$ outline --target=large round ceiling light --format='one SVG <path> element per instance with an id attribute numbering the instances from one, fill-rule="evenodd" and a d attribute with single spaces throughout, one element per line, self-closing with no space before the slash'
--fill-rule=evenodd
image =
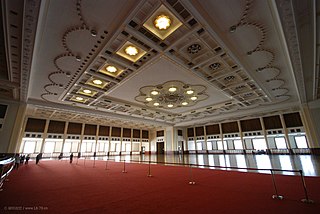
<path id="1" fill-rule="evenodd" d="M 83 92 L 87 94 L 91 94 L 92 91 L 88 89 L 84 89 Z"/>
<path id="2" fill-rule="evenodd" d="M 160 15 L 158 16 L 157 16 L 154 22 L 154 26 L 160 30 L 165 30 L 170 27 L 171 23 L 171 19 L 168 16 L 164 15 Z"/>
<path id="3" fill-rule="evenodd" d="M 189 95 L 193 94 L 195 92 L 192 90 L 188 90 L 185 92 Z"/>
<path id="4" fill-rule="evenodd" d="M 101 85 L 102 83 L 102 81 L 98 79 L 96 79 L 92 81 L 93 83 L 97 85 Z"/>
<path id="5" fill-rule="evenodd" d="M 81 101 L 85 100 L 81 97 L 76 97 L 76 100 Z"/>
<path id="6" fill-rule="evenodd" d="M 114 66 L 113 66 L 110 65 L 106 67 L 106 70 L 109 72 L 113 73 L 117 72 L 117 68 Z"/>
<path id="7" fill-rule="evenodd" d="M 138 49 L 136 47 L 129 45 L 131 46 L 126 47 L 125 49 L 125 53 L 131 56 L 134 56 L 138 54 Z"/>
<path id="8" fill-rule="evenodd" d="M 157 103 L 152 104 L 155 106 L 159 106 L 160 104 L 156 102 Z"/>
<path id="9" fill-rule="evenodd" d="M 167 106 L 170 108 L 174 107 L 173 106 L 173 104 L 168 104 Z"/>
<path id="10" fill-rule="evenodd" d="M 150 102 L 148 101 L 152 101 L 152 98 L 151 97 L 147 97 L 146 100 L 146 101 Z"/>
<path id="11" fill-rule="evenodd" d="M 197 97 L 195 96 L 191 97 L 190 99 L 194 101 L 195 100 L 197 100 Z"/>

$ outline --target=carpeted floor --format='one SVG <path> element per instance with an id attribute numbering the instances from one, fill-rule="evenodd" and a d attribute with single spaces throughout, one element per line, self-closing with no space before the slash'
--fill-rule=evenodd
<path id="1" fill-rule="evenodd" d="M 309 198 L 316 202 L 312 204 L 306 204 L 299 201 L 305 197 L 300 177 L 279 175 L 275 175 L 279 193 L 285 197 L 282 201 L 271 199 L 274 192 L 271 176 L 266 174 L 251 173 L 192 168 L 192 175 L 196 185 L 188 185 L 191 177 L 189 167 L 151 165 L 151 173 L 154 177 L 148 177 L 148 164 L 140 164 L 126 163 L 126 169 L 127 173 L 123 173 L 123 163 L 108 161 L 108 170 L 105 170 L 106 162 L 97 160 L 93 168 L 93 161 L 79 160 L 78 165 L 76 158 L 72 165 L 67 160 L 59 161 L 41 161 L 39 166 L 32 162 L 13 171 L 0 194 L 0 213 L 87 213 L 200 213 L 252 213 L 256 214 L 271 213 L 295 213 L 319 213 L 320 207 L 320 177 L 305 177 L 309 193 Z"/>

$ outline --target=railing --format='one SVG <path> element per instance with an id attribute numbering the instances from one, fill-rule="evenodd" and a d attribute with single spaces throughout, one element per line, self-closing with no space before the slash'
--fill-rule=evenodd
<path id="1" fill-rule="evenodd" d="M 177 163 L 169 162 L 153 161 L 149 160 L 145 161 L 128 159 L 121 160 L 121 158 L 117 160 L 113 159 L 109 159 L 108 155 L 107 157 L 105 169 L 107 170 L 108 168 L 108 161 L 111 160 L 117 162 L 123 162 L 123 168 L 122 172 L 127 174 L 126 166 L 126 162 L 139 163 L 145 163 L 149 164 L 148 168 L 148 172 L 147 176 L 152 178 L 151 169 L 151 164 L 177 165 L 182 166 L 187 166 L 190 168 L 189 173 L 189 184 L 192 185 L 196 184 L 195 179 L 194 181 L 192 169 L 194 167 L 218 168 L 219 169 L 244 170 L 251 171 L 270 171 L 270 172 L 275 193 L 271 198 L 281 200 L 285 198 L 284 197 L 278 193 L 278 189 L 276 183 L 274 174 L 276 173 L 274 172 L 284 172 L 299 173 L 301 180 L 304 192 L 305 198 L 301 200 L 304 203 L 314 203 L 314 201 L 310 199 L 308 193 L 303 172 L 302 170 L 294 170 L 272 169 L 250 168 L 241 167 L 237 167 L 217 166 L 212 165 L 196 164 L 191 164 Z M 95 159 L 94 157 L 93 167 L 95 167 Z M 78 161 L 77 159 L 77 163 L 78 165 Z M 84 159 L 84 163 L 85 165 L 85 161 Z"/>
<path id="2" fill-rule="evenodd" d="M 4 183 L 4 181 L 5 181 L 12 170 L 14 166 L 15 159 L 13 157 L 9 157 L 11 158 L 4 159 L 0 161 L 1 178 L 0 179 L 0 191 L 2 191 L 2 187 Z"/>

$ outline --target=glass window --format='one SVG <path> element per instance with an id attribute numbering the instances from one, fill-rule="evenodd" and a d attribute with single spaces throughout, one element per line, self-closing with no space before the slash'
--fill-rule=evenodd
<path id="1" fill-rule="evenodd" d="M 69 153 L 71 150 L 71 142 L 65 142 L 63 148 L 63 152 L 65 153 Z"/>
<path id="2" fill-rule="evenodd" d="M 212 143 L 211 141 L 207 141 L 207 150 L 213 150 Z"/>
<path id="3" fill-rule="evenodd" d="M 105 147 L 105 143 L 101 142 L 99 144 L 99 151 L 102 152 L 104 151 Z"/>
<path id="4" fill-rule="evenodd" d="M 224 140 L 223 143 L 224 149 L 227 150 L 228 148 L 227 143 L 228 142 Z"/>
<path id="5" fill-rule="evenodd" d="M 86 152 L 86 143 L 82 143 L 81 146 L 81 152 Z"/>
<path id="6" fill-rule="evenodd" d="M 295 136 L 295 140 L 296 142 L 297 148 L 308 148 L 307 141 L 306 142 L 306 137 L 304 136 Z"/>
<path id="7" fill-rule="evenodd" d="M 78 146 L 79 142 L 72 142 L 72 146 L 71 150 L 72 148 L 71 152 L 78 152 Z"/>
<path id="8" fill-rule="evenodd" d="M 254 149 L 259 150 L 266 150 L 267 148 L 266 141 L 263 139 L 252 139 L 252 141 Z"/>
<path id="9" fill-rule="evenodd" d="M 278 137 L 274 139 L 276 140 L 275 141 L 277 149 L 287 149 L 286 142 L 284 137 Z"/>
<path id="10" fill-rule="evenodd" d="M 36 142 L 34 141 L 25 141 L 25 143 L 23 153 L 34 153 L 36 145 Z"/>
<path id="11" fill-rule="evenodd" d="M 243 149 L 242 141 L 240 140 L 234 140 L 234 145 L 235 149 Z"/>
<path id="12" fill-rule="evenodd" d="M 55 142 L 52 142 L 48 141 L 50 142 L 45 142 L 44 153 L 53 153 L 54 152 Z"/>
<path id="13" fill-rule="evenodd" d="M 193 141 L 188 141 L 188 150 L 195 150 L 195 142 Z"/>
<path id="14" fill-rule="evenodd" d="M 223 150 L 223 146 L 222 141 L 217 141 L 218 150 Z"/>
<path id="15" fill-rule="evenodd" d="M 202 146 L 202 142 L 201 141 L 199 142 L 198 140 L 197 145 L 197 150 L 202 150 L 203 149 Z"/>

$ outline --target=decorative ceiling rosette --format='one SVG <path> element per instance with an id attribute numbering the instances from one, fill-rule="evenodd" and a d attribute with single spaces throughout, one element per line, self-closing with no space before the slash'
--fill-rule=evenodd
<path id="1" fill-rule="evenodd" d="M 160 85 L 152 86 L 147 86 L 140 88 L 140 94 L 134 98 L 137 101 L 143 103 L 149 107 L 161 108 L 168 109 L 172 109 L 180 107 L 187 107 L 195 105 L 195 104 L 208 98 L 208 95 L 205 93 L 206 87 L 201 85 L 192 85 L 186 84 L 180 81 L 169 81 Z"/>

